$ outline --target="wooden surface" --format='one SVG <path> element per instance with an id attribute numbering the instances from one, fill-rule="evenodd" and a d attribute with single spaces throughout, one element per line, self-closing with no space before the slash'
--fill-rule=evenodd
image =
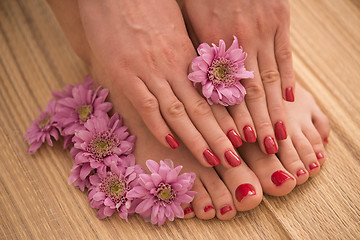
<path id="1" fill-rule="evenodd" d="M 87 72 L 85 65 L 73 54 L 58 24 L 44 0 L 0 0 L 0 239 L 360 239 L 360 167 L 360 103 L 360 5 L 358 0 L 291 0 L 292 22 L 291 34 L 294 53 L 294 65 L 298 81 L 313 93 L 324 112 L 329 116 L 332 130 L 327 148 L 328 159 L 320 174 L 284 197 L 265 196 L 260 206 L 250 212 L 240 213 L 232 220 L 223 222 L 218 220 L 203 221 L 196 219 L 170 221 L 162 227 L 155 227 L 138 217 L 131 217 L 128 223 L 115 216 L 107 220 L 97 220 L 95 211 L 89 207 L 86 195 L 67 183 L 72 163 L 69 153 L 56 144 L 53 148 L 44 147 L 33 156 L 26 154 L 27 145 L 23 140 L 23 134 L 30 123 L 37 115 L 36 108 L 43 108 L 51 97 L 50 89 L 59 89 L 66 84 L 78 82 Z"/>

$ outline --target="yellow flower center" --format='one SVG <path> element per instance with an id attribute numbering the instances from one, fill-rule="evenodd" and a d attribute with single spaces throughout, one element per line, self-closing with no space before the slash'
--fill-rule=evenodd
<path id="1" fill-rule="evenodd" d="M 48 113 L 43 120 L 42 118 L 41 122 L 40 120 L 39 123 L 36 125 L 41 129 L 42 129 L 48 125 L 50 123 L 51 117 Z"/>
<path id="2" fill-rule="evenodd" d="M 156 197 L 157 197 L 159 201 L 164 202 L 168 204 L 171 204 L 175 198 L 176 197 L 176 193 L 175 191 L 170 184 L 160 183 L 157 188 L 157 192 Z"/>
<path id="3" fill-rule="evenodd" d="M 90 105 L 83 105 L 79 107 L 76 110 L 77 114 L 78 112 L 79 121 L 82 123 L 86 122 L 90 117 L 92 113 L 93 109 L 94 108 Z"/>

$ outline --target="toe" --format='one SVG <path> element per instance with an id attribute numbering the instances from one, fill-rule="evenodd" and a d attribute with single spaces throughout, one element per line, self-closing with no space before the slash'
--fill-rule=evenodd
<path id="1" fill-rule="evenodd" d="M 195 215 L 194 210 L 191 204 L 184 204 L 186 205 L 182 205 L 182 206 L 184 213 L 184 218 L 186 219 L 193 218 Z"/>
<path id="2" fill-rule="evenodd" d="M 211 198 L 209 194 L 202 183 L 199 179 L 196 179 L 192 190 L 197 192 L 192 203 L 193 208 L 196 216 L 201 219 L 211 219 L 215 217 L 215 209 L 212 202 Z M 220 178 L 219 181 L 221 181 Z"/>
<path id="3" fill-rule="evenodd" d="M 313 150 L 315 153 L 316 157 L 321 165 L 325 162 L 326 158 L 326 154 L 322 138 L 320 134 L 317 130 L 313 125 L 309 125 L 306 129 L 303 129 L 303 133 L 308 140 L 312 146 Z"/>
<path id="4" fill-rule="evenodd" d="M 330 126 L 328 117 L 316 106 L 316 108 L 313 112 L 312 117 L 312 121 L 320 136 L 322 140 L 325 145 L 328 143 L 328 139 L 330 132 Z"/>

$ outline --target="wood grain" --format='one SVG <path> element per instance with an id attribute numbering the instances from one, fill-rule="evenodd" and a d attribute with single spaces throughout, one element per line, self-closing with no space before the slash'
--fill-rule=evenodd
<path id="1" fill-rule="evenodd" d="M 66 183 L 73 162 L 68 152 L 62 150 L 60 142 L 53 147 L 43 147 L 33 156 L 26 154 L 27 145 L 23 140 L 23 134 L 30 123 L 37 115 L 36 108 L 43 108 L 50 98 L 52 89 L 59 89 L 66 84 L 78 82 L 87 72 L 85 65 L 74 55 L 52 13 L 44 0 L 1 0 L 0 5 L 0 190 L 0 239 L 360 239 L 360 170 L 360 103 L 360 6 L 357 0 L 291 0 L 292 21 L 291 32 L 294 55 L 294 64 L 297 80 L 312 92 L 323 111 L 329 116 L 332 129 L 327 148 L 328 160 L 320 174 L 284 197 L 265 196 L 260 206 L 251 211 L 240 213 L 231 221 L 220 221 L 216 219 L 205 221 L 195 219 L 170 221 L 162 227 L 155 227 L 138 217 L 131 217 L 128 224 L 118 217 L 100 221 L 96 217 L 96 211 L 89 207 L 86 195 Z"/>

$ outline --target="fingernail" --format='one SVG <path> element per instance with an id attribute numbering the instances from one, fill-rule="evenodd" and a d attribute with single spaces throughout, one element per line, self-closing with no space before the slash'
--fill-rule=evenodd
<path id="1" fill-rule="evenodd" d="M 186 207 L 184 210 L 184 215 L 186 215 L 195 211 L 194 210 L 192 207 Z"/>
<path id="2" fill-rule="evenodd" d="M 209 205 L 204 208 L 204 212 L 207 212 L 213 209 L 214 209 L 214 207 L 210 205 Z"/>
<path id="3" fill-rule="evenodd" d="M 295 180 L 292 177 L 283 171 L 279 170 L 279 171 L 274 172 L 271 177 L 272 182 L 277 186 L 279 186 L 283 184 L 285 182 L 290 179 Z"/>
<path id="4" fill-rule="evenodd" d="M 315 162 L 310 164 L 309 165 L 309 169 L 312 170 L 320 166 L 319 165 L 319 164 Z"/>
<path id="5" fill-rule="evenodd" d="M 243 144 L 241 138 L 234 129 L 228 131 L 227 136 L 231 142 L 234 147 L 239 147 Z"/>
<path id="6" fill-rule="evenodd" d="M 207 161 L 210 165 L 215 166 L 219 164 L 220 162 L 220 160 L 216 157 L 217 156 L 208 149 L 206 149 L 203 153 L 204 156 Z"/>
<path id="7" fill-rule="evenodd" d="M 286 101 L 293 102 L 294 102 L 294 98 L 293 89 L 291 88 L 287 88 L 285 89 Z"/>
<path id="8" fill-rule="evenodd" d="M 267 153 L 268 154 L 273 154 L 277 153 L 278 150 L 274 140 L 271 136 L 268 136 L 264 138 L 264 141 L 265 149 Z"/>
<path id="9" fill-rule="evenodd" d="M 165 138 L 167 142 L 172 149 L 175 149 L 179 147 L 179 144 L 174 137 L 170 134 L 168 134 Z"/>
<path id="10" fill-rule="evenodd" d="M 277 121 L 279 122 L 276 122 L 274 127 L 275 131 L 275 136 L 277 140 L 283 140 L 287 138 L 287 133 L 284 123 L 281 121 Z"/>
<path id="11" fill-rule="evenodd" d="M 328 138 L 326 136 L 323 140 L 323 142 L 328 143 Z"/>
<path id="12" fill-rule="evenodd" d="M 256 140 L 255 132 L 254 131 L 251 126 L 247 125 L 243 128 L 243 130 L 246 142 L 250 143 L 254 143 Z"/>
<path id="13" fill-rule="evenodd" d="M 235 192 L 236 197 L 239 202 L 241 202 L 242 199 L 247 196 L 252 196 L 256 194 L 255 188 L 250 184 L 242 184 L 238 186 Z"/>
<path id="14" fill-rule="evenodd" d="M 297 175 L 298 177 L 302 175 L 306 174 L 306 171 L 302 169 L 301 169 L 297 171 Z"/>
<path id="15" fill-rule="evenodd" d="M 324 154 L 320 152 L 318 153 L 316 153 L 316 155 L 317 159 L 321 159 L 324 158 Z"/>
<path id="16" fill-rule="evenodd" d="M 221 207 L 220 213 L 223 215 L 232 210 L 231 206 L 226 206 L 222 208 Z"/>
<path id="17" fill-rule="evenodd" d="M 241 161 L 239 157 L 234 153 L 230 150 L 229 150 L 224 153 L 224 154 L 227 161 L 232 167 L 236 167 L 240 165 L 241 163 Z"/>

